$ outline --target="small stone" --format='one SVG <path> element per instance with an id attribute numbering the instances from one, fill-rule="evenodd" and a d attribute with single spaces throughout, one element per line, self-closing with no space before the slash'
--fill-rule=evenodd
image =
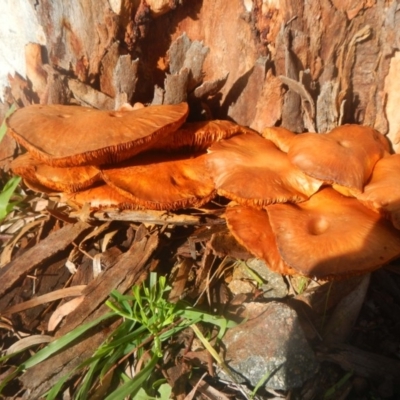
<path id="1" fill-rule="evenodd" d="M 247 318 L 246 322 L 228 331 L 223 340 L 226 350 L 225 359 L 227 364 L 235 373 L 239 374 L 249 381 L 252 386 L 256 386 L 261 380 L 266 379 L 265 387 L 280 390 L 287 390 L 301 386 L 304 382 L 315 374 L 318 369 L 318 363 L 311 348 L 305 338 L 296 313 L 285 304 L 274 302 L 268 303 L 248 303 L 242 315 Z"/>

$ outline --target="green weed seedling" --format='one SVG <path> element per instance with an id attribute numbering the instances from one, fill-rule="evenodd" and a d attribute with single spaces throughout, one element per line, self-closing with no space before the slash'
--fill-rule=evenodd
<path id="1" fill-rule="evenodd" d="M 194 324 L 202 322 L 213 324 L 219 328 L 218 338 L 221 338 L 227 329 L 236 325 L 234 322 L 195 309 L 191 306 L 182 302 L 175 304 L 169 303 L 165 298 L 170 288 L 166 283 L 166 278 L 162 276 L 158 278 L 155 273 L 151 273 L 147 284 L 133 287 L 130 295 L 124 295 L 116 291 L 111 292 L 111 299 L 106 302 L 111 311 L 97 320 L 79 327 L 49 344 L 21 365 L 11 374 L 0 383 L 0 393 L 8 383 L 26 370 L 38 364 L 68 346 L 87 331 L 107 319 L 118 316 L 122 318 L 122 322 L 92 356 L 60 380 L 46 395 L 46 399 L 51 400 L 56 399 L 66 382 L 75 374 L 80 373 L 81 378 L 74 394 L 74 399 L 89 399 L 93 393 L 100 388 L 105 379 L 109 379 L 111 374 L 115 389 L 104 398 L 108 400 L 127 398 L 135 398 L 139 395 L 143 397 L 145 393 L 148 397 L 162 400 L 167 399 L 168 385 L 164 383 L 152 387 L 155 367 L 163 355 L 162 343 L 180 331 Z M 132 378 L 126 374 L 124 367 L 129 356 L 134 356 L 136 361 L 142 359 L 144 367 Z M 0 362 L 10 357 L 0 358 Z"/>

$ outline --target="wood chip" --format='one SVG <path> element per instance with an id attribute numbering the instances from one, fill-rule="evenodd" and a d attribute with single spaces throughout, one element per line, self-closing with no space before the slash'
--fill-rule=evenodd
<path id="1" fill-rule="evenodd" d="M 145 237 L 141 240 L 134 243 L 130 249 L 119 257 L 117 263 L 102 274 L 88 285 L 85 291 L 85 299 L 77 309 L 68 316 L 66 323 L 57 333 L 57 337 L 64 335 L 81 324 L 94 320 L 110 310 L 103 303 L 112 289 L 116 289 L 123 293 L 127 291 L 132 285 L 142 283 L 147 275 L 147 268 L 151 268 L 148 262 L 158 244 L 158 235 L 154 234 L 149 237 Z M 93 354 L 98 347 L 118 325 L 119 321 L 114 321 L 108 329 L 94 330 L 80 341 L 66 350 L 30 369 L 21 377 L 22 384 L 29 390 L 30 398 L 39 398 L 60 379 Z M 107 321 L 103 326 L 107 326 Z"/>
<path id="2" fill-rule="evenodd" d="M 81 222 L 74 225 L 67 225 L 57 231 L 50 234 L 38 244 L 32 248 L 31 248 L 10 263 L 0 271 L 0 280 L 2 284 L 0 288 L 0 296 L 2 296 L 21 278 L 43 264 L 48 260 L 67 248 L 82 234 L 92 228 L 88 224 Z"/>

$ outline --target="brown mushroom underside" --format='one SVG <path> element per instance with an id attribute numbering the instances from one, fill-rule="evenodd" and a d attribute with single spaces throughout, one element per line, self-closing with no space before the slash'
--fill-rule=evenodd
<path id="1" fill-rule="evenodd" d="M 371 271 L 392 260 L 400 255 L 400 235 L 390 222 L 384 219 L 377 213 L 363 206 L 357 199 L 345 197 L 331 188 L 325 188 L 313 196 L 306 202 L 295 204 L 278 204 L 267 206 L 267 210 L 271 226 L 276 238 L 277 247 L 285 263 L 303 275 L 324 278 L 340 276 L 346 277 Z"/>
<path id="2" fill-rule="evenodd" d="M 98 168 L 91 166 L 87 166 L 63 168 L 49 166 L 33 158 L 29 153 L 26 153 L 18 157 L 11 163 L 11 168 L 14 173 L 29 181 L 33 184 L 36 183 L 41 185 L 54 191 L 69 192 L 74 192 L 88 188 L 96 182 L 101 181 L 100 171 Z"/>
<path id="3" fill-rule="evenodd" d="M 207 150 L 211 144 L 222 139 L 228 138 L 240 133 L 251 130 L 229 121 L 223 120 L 211 120 L 209 121 L 204 121 L 184 124 L 177 130 L 156 143 L 151 149 L 155 149 L 165 151 L 169 151 L 180 150 L 178 151 L 198 152 Z"/>
<path id="4" fill-rule="evenodd" d="M 12 136 L 36 158 L 49 165 L 61 167 L 85 165 L 95 165 L 118 162 L 129 158 L 151 147 L 151 142 L 173 132 L 181 126 L 185 120 L 188 113 L 188 107 L 186 103 L 174 105 L 151 106 L 131 111 L 102 111 L 85 107 L 54 105 L 34 105 L 19 109 L 7 119 L 7 125 Z"/>
<path id="5" fill-rule="evenodd" d="M 128 198 L 133 202 L 149 209 L 164 210 L 173 210 L 188 207 L 198 207 L 210 201 L 215 195 L 215 187 L 205 164 L 205 154 L 191 156 L 179 154 L 166 154 L 148 153 L 139 155 L 129 161 L 102 169 L 102 176 L 107 183 L 124 196 Z"/>
<path id="6" fill-rule="evenodd" d="M 371 128 L 357 125 L 345 125 L 336 128 L 326 134 L 306 133 L 295 136 L 291 141 L 288 156 L 291 162 L 309 176 L 322 180 L 330 184 L 334 183 L 349 188 L 355 192 L 361 192 L 365 184 L 370 177 L 375 164 L 389 149 L 388 144 L 383 135 Z"/>
<path id="7" fill-rule="evenodd" d="M 214 143 L 209 149 L 207 161 L 219 194 L 245 205 L 262 206 L 277 202 L 294 202 L 303 201 L 318 190 L 323 182 L 308 176 L 290 163 L 286 154 L 278 149 L 272 142 L 254 133 L 247 133 Z"/>

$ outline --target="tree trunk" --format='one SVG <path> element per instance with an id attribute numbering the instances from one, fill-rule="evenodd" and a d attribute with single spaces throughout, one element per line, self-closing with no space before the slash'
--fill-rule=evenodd
<path id="1" fill-rule="evenodd" d="M 185 32 L 191 41 L 201 41 L 209 50 L 203 66 L 203 81 L 221 80 L 229 73 L 222 90 L 201 99 L 202 107 L 210 109 L 213 117 L 227 118 L 261 131 L 265 126 L 280 125 L 297 132 L 308 131 L 325 132 L 340 124 L 357 123 L 369 125 L 388 135 L 396 150 L 399 146 L 400 116 L 396 107 L 400 85 L 398 77 L 400 70 L 400 10 L 396 0 L 319 0 L 306 2 L 298 0 L 233 0 L 228 2 L 223 0 L 151 0 L 143 1 L 72 0 L 66 8 L 59 2 L 44 0 L 33 6 L 46 38 L 46 52 L 42 63 L 47 63 L 59 73 L 64 74 L 103 92 L 107 97 L 115 100 L 121 90 L 117 88 L 119 79 L 124 80 L 131 74 L 132 85 L 126 100 L 152 102 L 155 84 L 163 88 L 166 75 L 171 72 L 168 50 L 172 42 Z M 129 58 L 122 73 L 117 71 L 122 55 Z M 50 102 L 48 92 L 41 101 Z M 79 98 L 74 89 L 69 86 L 75 97 Z M 65 95 L 57 98 L 66 102 Z M 115 102 L 101 103 L 114 106 Z M 49 81 L 49 72 L 44 72 Z"/>

